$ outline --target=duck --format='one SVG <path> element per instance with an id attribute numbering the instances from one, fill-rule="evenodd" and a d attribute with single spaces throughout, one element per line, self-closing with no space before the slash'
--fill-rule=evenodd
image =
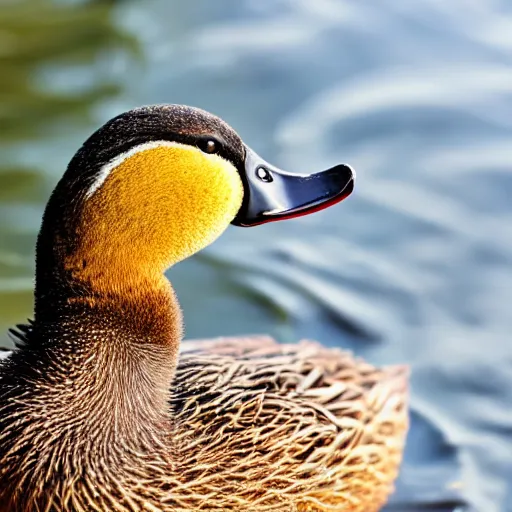
<path id="1" fill-rule="evenodd" d="M 164 271 L 214 242 L 231 225 L 249 227 L 306 215 L 340 202 L 353 192 L 355 175 L 351 167 L 343 164 L 312 174 L 287 173 L 263 160 L 221 118 L 195 107 L 168 104 L 142 107 L 120 114 L 99 128 L 76 153 L 48 200 L 37 241 L 33 321 L 10 330 L 16 341 L 14 350 L 0 352 L 0 512 L 25 512 L 328 511 L 375 512 L 387 502 L 399 470 L 407 431 L 407 368 L 401 365 L 378 368 L 344 351 L 307 340 L 284 344 L 262 335 L 183 341 L 183 318 L 178 301 Z"/>

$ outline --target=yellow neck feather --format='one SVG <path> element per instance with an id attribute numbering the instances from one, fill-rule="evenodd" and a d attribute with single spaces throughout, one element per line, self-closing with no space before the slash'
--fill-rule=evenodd
<path id="1" fill-rule="evenodd" d="M 216 155 L 209 155 L 194 147 L 182 144 L 160 141 L 140 146 L 121 156 L 104 168 L 97 181 L 89 190 L 79 223 L 80 245 L 65 265 L 94 284 L 117 288 L 134 280 L 160 277 L 165 269 L 202 249 L 214 241 L 228 226 L 239 210 L 243 196 L 243 185 L 236 169 L 231 163 Z"/>

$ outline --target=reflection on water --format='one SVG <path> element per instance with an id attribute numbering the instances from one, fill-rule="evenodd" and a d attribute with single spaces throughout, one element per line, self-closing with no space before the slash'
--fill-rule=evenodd
<path id="1" fill-rule="evenodd" d="M 184 307 L 188 337 L 266 331 L 286 341 L 302 336 L 351 349 L 377 363 L 408 362 L 413 366 L 412 426 L 403 470 L 389 511 L 462 510 L 466 505 L 483 512 L 512 511 L 512 365 L 507 341 L 512 319 L 508 311 L 512 292 L 512 239 L 504 234 L 512 219 L 512 143 L 512 8 L 504 1 L 487 2 L 420 0 L 384 0 L 377 4 L 352 0 L 201 0 L 177 3 L 158 0 L 143 2 L 25 0 L 3 4 L 0 22 L 0 145 L 2 152 L 0 175 L 0 323 L 3 327 L 30 314 L 34 239 L 46 197 L 75 149 L 92 129 L 119 111 L 144 103 L 168 102 L 194 104 L 223 116 L 261 155 L 289 171 L 309 171 L 348 161 L 359 171 L 354 197 L 337 207 L 308 217 L 247 230 L 233 228 L 211 248 L 169 272 Z"/>

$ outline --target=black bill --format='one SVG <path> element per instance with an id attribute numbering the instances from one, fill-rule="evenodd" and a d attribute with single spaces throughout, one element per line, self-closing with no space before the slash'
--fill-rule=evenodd
<path id="1" fill-rule="evenodd" d="M 246 147 L 245 170 L 242 174 L 245 190 L 242 207 L 233 221 L 233 225 L 248 227 L 275 221 L 293 218 L 321 210 L 341 201 L 350 195 L 354 188 L 355 172 L 347 165 L 341 164 L 317 173 L 305 175 L 287 173 L 269 164 L 250 149 Z"/>

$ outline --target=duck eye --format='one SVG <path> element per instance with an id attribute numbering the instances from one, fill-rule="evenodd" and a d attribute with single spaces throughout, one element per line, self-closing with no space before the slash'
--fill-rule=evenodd
<path id="1" fill-rule="evenodd" d="M 262 167 L 258 167 L 256 171 L 256 174 L 258 178 L 262 181 L 267 182 L 272 182 L 273 178 L 271 174 L 266 168 Z"/>
<path id="2" fill-rule="evenodd" d="M 204 152 L 209 154 L 213 154 L 218 152 L 219 149 L 218 144 L 215 140 L 211 139 L 210 139 L 203 141 L 199 144 L 199 148 Z"/>

